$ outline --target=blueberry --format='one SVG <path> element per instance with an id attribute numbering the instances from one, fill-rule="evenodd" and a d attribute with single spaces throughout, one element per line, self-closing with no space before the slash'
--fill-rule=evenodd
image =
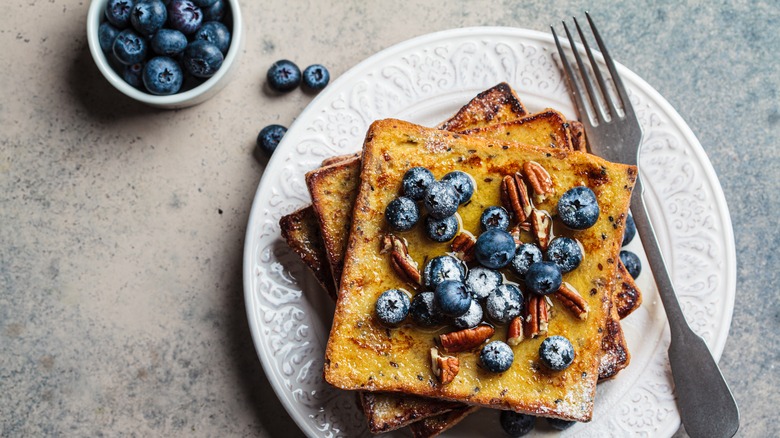
<path id="1" fill-rule="evenodd" d="M 510 270 L 521 278 L 525 278 L 526 273 L 530 267 L 532 265 L 543 260 L 543 255 L 541 250 L 537 245 L 529 243 L 524 243 L 517 248 L 516 253 L 509 266 Z"/>
<path id="2" fill-rule="evenodd" d="M 458 317 L 463 315 L 469 311 L 473 299 L 470 290 L 462 282 L 458 281 L 447 280 L 440 283 L 436 288 L 434 294 L 434 302 L 436 306 L 444 315 L 452 317 Z"/>
<path id="3" fill-rule="evenodd" d="M 435 218 L 442 219 L 446 217 L 451 216 L 457 211 L 460 196 L 454 187 L 448 183 L 440 181 L 434 181 L 428 185 L 423 198 L 424 204 L 430 215 Z"/>
<path id="4" fill-rule="evenodd" d="M 547 295 L 556 292 L 559 288 L 562 282 L 562 276 L 560 268 L 554 262 L 545 261 L 532 264 L 525 275 L 525 283 L 529 290 L 540 295 Z"/>
<path id="5" fill-rule="evenodd" d="M 546 418 L 546 420 L 551 427 L 556 430 L 562 431 L 567 429 L 576 423 L 576 421 L 572 421 L 559 419 L 555 418 Z"/>
<path id="6" fill-rule="evenodd" d="M 139 63 L 123 67 L 122 76 L 125 81 L 132 86 L 139 89 L 143 88 L 143 79 L 142 75 L 144 67 L 143 63 Z"/>
<path id="7" fill-rule="evenodd" d="M 282 59 L 276 62 L 271 66 L 267 72 L 267 81 L 271 89 L 281 92 L 288 92 L 296 88 L 301 83 L 301 72 L 298 66 L 291 61 Z"/>
<path id="8" fill-rule="evenodd" d="M 127 29 L 119 33 L 114 42 L 113 47 L 113 53 L 120 62 L 125 65 L 131 65 L 141 62 L 146 58 L 147 50 L 147 41 L 140 35 L 131 29 Z"/>
<path id="9" fill-rule="evenodd" d="M 177 55 L 185 49 L 188 43 L 187 38 L 184 34 L 179 31 L 171 29 L 161 29 L 151 38 L 150 45 L 154 52 L 160 55 L 172 57 Z"/>
<path id="10" fill-rule="evenodd" d="M 514 239 L 511 234 L 503 230 L 494 228 L 486 231 L 478 237 L 475 246 L 475 258 L 479 263 L 488 268 L 497 269 L 504 267 L 510 263 L 514 256 L 516 247 Z"/>
<path id="11" fill-rule="evenodd" d="M 199 7 L 203 8 L 212 6 L 216 1 L 217 0 L 192 0 L 193 3 Z"/>
<path id="12" fill-rule="evenodd" d="M 510 368 L 514 359 L 514 353 L 510 346 L 503 342 L 498 340 L 492 341 L 483 347 L 480 353 L 480 362 L 484 368 L 491 372 L 498 373 L 504 372 Z"/>
<path id="13" fill-rule="evenodd" d="M 176 93 L 180 90 L 183 82 L 183 73 L 178 63 L 170 58 L 161 56 L 153 58 L 144 65 L 143 76 L 143 82 L 147 90 L 151 93 L 157 95 L 168 95 Z"/>
<path id="14" fill-rule="evenodd" d="M 305 86 L 312 90 L 321 90 L 325 88 L 329 82 L 330 78 L 329 71 L 323 66 L 319 64 L 314 64 L 303 70 L 303 82 Z"/>
<path id="15" fill-rule="evenodd" d="M 492 291 L 493 292 L 503 282 L 503 278 L 500 272 L 484 267 L 478 266 L 469 270 L 465 283 L 471 289 L 476 300 L 484 301 Z"/>
<path id="16" fill-rule="evenodd" d="M 483 319 L 483 310 L 481 305 L 477 301 L 472 299 L 469 308 L 464 314 L 453 319 L 452 325 L 459 329 L 464 329 L 476 327 Z"/>
<path id="17" fill-rule="evenodd" d="M 554 371 L 560 371 L 566 369 L 573 362 L 575 355 L 574 348 L 571 342 L 567 338 L 557 335 L 546 338 L 541 344 L 539 348 L 539 352 L 540 360 L 545 366 Z"/>
<path id="18" fill-rule="evenodd" d="M 208 78 L 214 75 L 220 68 L 224 60 L 224 56 L 217 46 L 207 41 L 199 40 L 190 42 L 183 53 L 182 62 L 185 69 L 192 75 L 199 78 Z"/>
<path id="19" fill-rule="evenodd" d="M 423 277 L 424 285 L 430 289 L 435 289 L 441 283 L 446 280 L 463 281 L 466 276 L 464 265 L 456 258 L 446 255 L 442 255 L 429 260 L 425 265 L 423 271 Z"/>
<path id="20" fill-rule="evenodd" d="M 386 208 L 385 213 L 386 220 L 393 231 L 406 231 L 410 229 L 419 221 L 420 215 L 417 204 L 412 200 L 406 197 L 401 196 L 390 202 Z"/>
<path id="21" fill-rule="evenodd" d="M 190 0 L 171 0 L 167 9 L 169 27 L 180 31 L 186 35 L 190 35 L 196 32 L 200 27 L 203 21 L 203 11 Z"/>
<path id="22" fill-rule="evenodd" d="M 623 239 L 622 246 L 626 246 L 628 244 L 632 241 L 636 234 L 636 228 L 634 220 L 632 215 L 628 215 L 625 220 L 625 226 Z"/>
<path id="23" fill-rule="evenodd" d="M 440 324 L 440 315 L 434 304 L 434 292 L 427 291 L 416 294 L 414 298 L 412 299 L 409 312 L 413 320 L 419 325 L 423 327 L 431 327 Z"/>
<path id="24" fill-rule="evenodd" d="M 509 226 L 509 220 L 510 220 L 508 212 L 502 207 L 496 206 L 491 206 L 484 210 L 480 218 L 480 224 L 483 231 L 495 228 L 503 230 L 507 230 Z"/>
<path id="25" fill-rule="evenodd" d="M 626 250 L 621 250 L 619 256 L 621 261 L 626 268 L 630 275 L 635 279 L 640 275 L 642 266 L 641 261 L 638 256 L 634 253 Z"/>
<path id="26" fill-rule="evenodd" d="M 130 20 L 131 12 L 134 6 L 135 0 L 108 0 L 105 12 L 106 20 L 118 28 L 121 29 L 127 28 L 130 24 Z"/>
<path id="27" fill-rule="evenodd" d="M 431 171 L 423 167 L 413 167 L 406 172 L 402 180 L 402 188 L 404 195 L 414 200 L 418 201 L 423 199 L 426 190 L 431 183 L 435 182 L 435 178 Z"/>
<path id="28" fill-rule="evenodd" d="M 564 193 L 559 200 L 557 206 L 558 214 L 564 225 L 572 229 L 581 230 L 589 228 L 595 224 L 599 216 L 600 211 L 597 199 L 595 193 L 590 189 L 584 186 L 577 186 Z"/>
<path id="29" fill-rule="evenodd" d="M 107 20 L 106 22 L 101 23 L 98 29 L 98 38 L 101 49 L 104 53 L 111 52 L 114 41 L 120 32 L 117 28 L 110 24 Z"/>
<path id="30" fill-rule="evenodd" d="M 403 291 L 396 289 L 389 289 L 381 294 L 375 304 L 375 311 L 378 319 L 384 324 L 390 326 L 395 326 L 404 320 L 409 313 L 410 301 L 408 295 Z"/>
<path id="31" fill-rule="evenodd" d="M 284 135 L 287 131 L 286 127 L 276 124 L 265 126 L 259 133 L 257 139 L 257 146 L 268 156 L 272 155 Z"/>
<path id="32" fill-rule="evenodd" d="M 500 324 L 507 324 L 514 318 L 520 315 L 523 309 L 523 295 L 519 288 L 512 284 L 502 284 L 492 291 L 488 296 L 485 302 L 486 311 L 489 317 L 494 321 Z"/>
<path id="33" fill-rule="evenodd" d="M 134 6 L 130 18 L 131 23 L 136 30 L 143 35 L 150 36 L 162 28 L 167 19 L 167 11 L 165 6 L 161 0 L 138 0 Z"/>
<path id="34" fill-rule="evenodd" d="M 204 23 L 199 30 L 195 33 L 193 38 L 196 40 L 203 40 L 214 44 L 224 54 L 226 54 L 230 45 L 231 37 L 230 31 L 223 23 L 216 21 L 210 21 Z"/>
<path id="35" fill-rule="evenodd" d="M 458 232 L 460 224 L 456 216 L 455 215 L 442 219 L 435 219 L 431 216 L 426 217 L 426 235 L 431 239 L 437 242 L 446 242 L 452 240 Z"/>
<path id="36" fill-rule="evenodd" d="M 583 260 L 583 253 L 582 248 L 576 240 L 566 237 L 555 237 L 550 243 L 546 252 L 547 259 L 555 263 L 560 269 L 562 273 L 567 273 L 577 268 Z"/>
<path id="37" fill-rule="evenodd" d="M 225 5 L 227 0 L 217 0 L 210 6 L 201 8 L 203 16 L 203 21 L 220 21 L 224 17 L 226 8 Z"/>
<path id="38" fill-rule="evenodd" d="M 504 431 L 511 437 L 515 438 L 525 436 L 533 429 L 535 420 L 536 417 L 526 414 L 516 412 L 509 410 L 502 410 L 500 416 L 500 423 Z"/>
<path id="39" fill-rule="evenodd" d="M 459 197 L 459 204 L 464 204 L 470 200 L 475 190 L 475 184 L 473 178 L 465 172 L 459 171 L 453 171 L 443 176 L 441 181 L 452 185 L 458 193 Z"/>

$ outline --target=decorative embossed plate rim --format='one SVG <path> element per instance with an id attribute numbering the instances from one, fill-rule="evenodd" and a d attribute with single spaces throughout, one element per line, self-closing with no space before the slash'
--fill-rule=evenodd
<path id="1" fill-rule="evenodd" d="M 309 436 L 347 436 L 366 435 L 365 421 L 355 404 L 354 395 L 330 387 L 322 378 L 322 363 L 333 307 L 280 237 L 278 218 L 310 202 L 303 178 L 304 172 L 316 167 L 323 158 L 358 150 L 369 123 L 379 118 L 396 117 L 431 126 L 448 117 L 475 94 L 503 80 L 513 85 L 531 111 L 553 106 L 571 118 L 576 115 L 553 54 L 555 50 L 551 35 L 523 29 L 483 27 L 451 30 L 418 37 L 381 51 L 346 72 L 321 93 L 293 124 L 268 165 L 256 193 L 247 228 L 244 258 L 244 282 L 247 313 L 255 347 L 277 396 L 302 430 Z M 736 255 L 730 218 L 720 184 L 701 145 L 685 122 L 657 91 L 625 67 L 618 65 L 646 134 L 639 167 L 646 182 L 646 201 L 687 317 L 693 329 L 704 337 L 717 359 L 721 355 L 729 332 L 736 287 Z M 570 427 L 563 435 L 592 436 L 624 436 L 627 432 L 647 436 L 671 436 L 679 427 L 666 352 L 670 340 L 666 320 L 638 238 L 629 247 L 643 258 L 645 272 L 637 279 L 645 297 L 643 306 L 623 322 L 632 356 L 632 364 L 615 379 L 599 385 L 593 422 Z M 494 412 L 486 410 L 473 414 L 446 436 L 494 435 L 500 431 Z M 542 425 L 535 431 L 542 436 L 551 432 Z"/>

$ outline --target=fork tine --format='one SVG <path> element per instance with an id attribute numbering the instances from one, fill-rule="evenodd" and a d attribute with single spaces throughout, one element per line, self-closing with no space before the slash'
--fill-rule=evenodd
<path id="1" fill-rule="evenodd" d="M 556 32 L 552 25 L 551 29 L 558 52 L 572 90 L 574 90 L 573 95 L 580 117 L 583 122 L 587 121 L 589 125 L 593 125 L 592 118 L 583 97 L 584 93 L 576 79 L 571 65 L 562 47 Z"/>
<path id="2" fill-rule="evenodd" d="M 572 18 L 576 27 L 582 43 L 584 47 L 592 68 L 596 77 L 601 93 L 609 107 L 610 114 L 612 118 L 617 118 L 618 114 L 617 107 L 615 103 L 615 97 L 613 97 L 611 92 L 604 79 L 601 69 L 597 63 L 587 40 L 576 18 Z"/>
<path id="3" fill-rule="evenodd" d="M 608 119 L 602 102 L 601 96 L 595 92 L 592 79 L 585 66 L 577 49 L 576 44 L 565 22 L 563 22 L 563 26 L 569 41 L 579 70 L 589 96 L 591 102 L 595 110 L 597 124 L 605 123 Z"/>
<path id="4" fill-rule="evenodd" d="M 627 91 L 617 70 L 613 60 L 606 47 L 596 27 L 588 12 L 585 12 L 586 16 L 600 51 L 603 55 L 604 59 L 614 83 L 620 97 L 625 116 L 630 116 L 635 118 L 635 113 L 628 97 Z"/>

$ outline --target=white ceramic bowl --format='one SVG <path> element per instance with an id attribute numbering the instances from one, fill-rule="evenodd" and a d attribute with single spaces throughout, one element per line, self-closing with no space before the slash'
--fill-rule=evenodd
<path id="1" fill-rule="evenodd" d="M 170 109 L 184 108 L 202 103 L 217 94 L 229 81 L 238 64 L 238 58 L 243 48 L 244 38 L 244 30 L 240 7 L 238 0 L 226 0 L 230 9 L 229 13 L 232 14 L 231 43 L 222 65 L 218 71 L 210 78 L 194 88 L 171 95 L 163 96 L 154 95 L 135 88 L 124 81 L 119 72 L 114 70 L 100 47 L 98 35 L 98 26 L 105 20 L 104 11 L 108 0 L 93 0 L 90 5 L 87 18 L 87 31 L 88 43 L 91 54 L 98 68 L 105 78 L 119 91 L 131 98 L 151 106 Z"/>

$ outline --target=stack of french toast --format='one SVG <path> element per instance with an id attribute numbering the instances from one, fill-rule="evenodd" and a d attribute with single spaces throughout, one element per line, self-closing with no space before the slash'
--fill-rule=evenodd
<path id="1" fill-rule="evenodd" d="M 313 203 L 280 219 L 282 235 L 337 304 L 325 358 L 324 379 L 338 388 L 355 391 L 372 434 L 408 427 L 415 437 L 432 437 L 452 427 L 476 409 L 491 408 L 584 423 L 592 418 L 597 382 L 612 378 L 629 364 L 630 356 L 620 321 L 641 305 L 641 293 L 618 257 L 637 170 L 633 166 L 611 163 L 588 153 L 582 125 L 551 109 L 530 114 L 510 86 L 503 82 L 477 95 L 453 116 L 433 129 L 394 119 L 379 120 L 370 125 L 361 153 L 330 158 L 305 176 Z M 526 243 L 546 250 L 553 238 L 566 236 L 578 243 L 583 255 L 576 269 L 563 273 L 561 284 L 543 296 L 527 290 L 526 281 L 510 269 L 500 269 L 502 281 L 519 289 L 522 303 L 509 320 L 493 319 L 483 300 L 476 323 L 462 325 L 440 317 L 435 324 L 419 324 L 411 317 L 389 323 L 377 304 L 388 291 L 400 291 L 409 298 L 393 308 L 415 303 L 415 297 L 431 289 L 429 262 L 444 255 L 457 259 L 464 273 L 481 265 L 474 248 L 484 233 L 483 212 L 494 205 L 509 213 L 510 223 L 505 227 L 518 247 Z M 425 232 L 424 220 L 408 229 L 388 220 L 388 205 L 404 193 L 404 179 L 412 168 L 426 168 L 437 180 L 455 170 L 471 177 L 473 194 L 457 208 L 457 230 L 452 238 L 432 240 Z M 596 222 L 581 230 L 563 225 L 558 211 L 561 198 L 575 187 L 586 187 L 595 196 L 599 211 Z M 552 367 L 539 354 L 545 340 L 554 337 L 566 338 L 574 353 L 564 368 Z M 487 346 L 495 343 L 511 350 L 512 362 L 498 371 L 488 360 Z"/>

